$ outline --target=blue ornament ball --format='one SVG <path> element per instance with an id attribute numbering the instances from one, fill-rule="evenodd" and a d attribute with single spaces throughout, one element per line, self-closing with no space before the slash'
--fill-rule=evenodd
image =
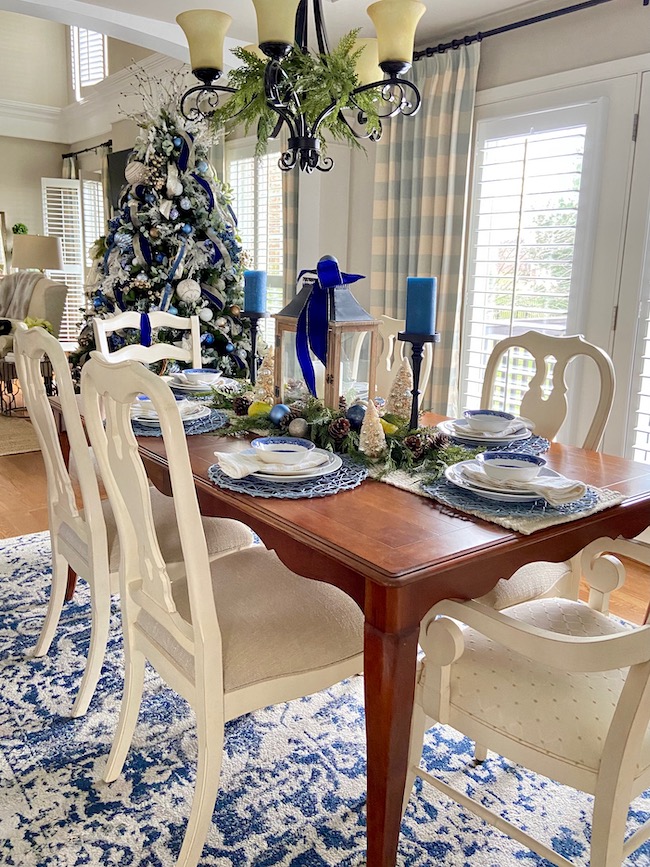
<path id="1" fill-rule="evenodd" d="M 269 413 L 269 420 L 278 427 L 284 418 L 291 414 L 290 408 L 284 404 L 275 404 L 271 409 Z"/>
<path id="2" fill-rule="evenodd" d="M 225 346 L 225 350 L 228 354 L 233 352 L 235 347 L 234 346 L 231 342 L 228 342 Z"/>
<path id="3" fill-rule="evenodd" d="M 174 306 L 172 305 L 168 307 L 167 312 L 171 313 L 169 314 L 175 315 L 178 313 L 178 309 Z"/>
<path id="4" fill-rule="evenodd" d="M 189 223 L 185 223 L 182 228 L 182 232 L 187 235 L 190 235 L 192 231 L 192 227 Z"/>
<path id="5" fill-rule="evenodd" d="M 171 208 L 169 216 L 171 220 L 175 220 L 179 217 L 179 212 L 177 208 Z"/>
<path id="6" fill-rule="evenodd" d="M 155 198 L 154 194 L 150 193 L 146 193 L 144 198 L 146 203 L 151 204 L 155 203 Z"/>
<path id="7" fill-rule="evenodd" d="M 182 138 L 179 136 L 175 136 L 173 139 L 173 143 L 176 148 L 180 148 L 182 145 Z"/>
<path id="8" fill-rule="evenodd" d="M 163 254 L 158 252 L 155 256 L 155 261 L 159 264 L 163 263 L 165 258 Z"/>
<path id="9" fill-rule="evenodd" d="M 102 302 L 100 298 L 97 297 L 93 299 L 93 306 L 96 308 L 94 309 L 98 309 L 102 306 Z"/>
<path id="10" fill-rule="evenodd" d="M 199 172 L 203 174 L 204 173 L 208 171 L 208 163 L 204 160 L 200 160 L 197 164 L 197 168 Z"/>
<path id="11" fill-rule="evenodd" d="M 191 207 L 191 202 L 189 198 L 188 197 L 184 197 L 180 199 L 179 203 L 181 208 L 185 210 L 189 210 Z"/>
<path id="12" fill-rule="evenodd" d="M 361 427 L 366 413 L 366 408 L 361 404 L 354 404 L 348 408 L 346 412 L 346 417 L 353 429 L 358 431 Z"/>
<path id="13" fill-rule="evenodd" d="M 213 345 L 214 343 L 214 337 L 212 334 L 208 333 L 204 335 L 205 337 L 205 344 L 208 345 Z"/>

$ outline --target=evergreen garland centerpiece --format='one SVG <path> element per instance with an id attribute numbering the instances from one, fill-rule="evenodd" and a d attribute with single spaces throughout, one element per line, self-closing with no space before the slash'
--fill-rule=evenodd
<path id="1" fill-rule="evenodd" d="M 340 115 L 341 109 L 355 105 L 365 121 L 364 137 L 378 137 L 381 133 L 381 124 L 377 111 L 377 94 L 370 91 L 357 93 L 352 100 L 351 94 L 361 83 L 356 72 L 357 61 L 365 47 L 357 45 L 358 28 L 344 36 L 330 54 L 315 54 L 294 44 L 288 56 L 282 60 L 282 67 L 291 83 L 310 128 L 316 124 L 323 113 L 333 104 L 331 112 L 325 116 L 319 126 L 319 136 L 324 153 L 329 139 L 347 143 L 355 147 L 361 147 L 359 140 Z M 269 107 L 265 94 L 264 82 L 268 59 L 243 48 L 235 48 L 232 52 L 242 64 L 229 72 L 227 84 L 237 91 L 212 114 L 212 125 L 218 131 L 224 126 L 228 129 L 242 123 L 246 134 L 254 125 L 257 132 L 256 155 L 261 156 L 266 152 L 268 141 L 273 135 L 279 120 L 278 113 Z"/>
<path id="2" fill-rule="evenodd" d="M 70 357 L 76 374 L 95 347 L 91 318 L 109 316 L 127 309 L 143 313 L 160 310 L 184 316 L 200 316 L 203 364 L 231 376 L 245 376 L 248 369 L 247 358 L 251 348 L 249 331 L 239 319 L 243 302 L 243 273 L 245 265 L 228 188 L 219 180 L 209 161 L 209 148 L 215 136 L 189 122 L 178 110 L 180 82 L 168 86 L 141 73 L 135 73 L 144 109 L 133 117 L 141 130 L 125 169 L 125 183 L 120 194 L 119 207 L 109 223 L 107 236 L 98 240 L 92 249 L 93 263 L 85 317 L 76 351 Z M 113 348 L 141 340 L 137 331 L 111 334 Z M 177 342 L 183 333 L 160 328 L 154 338 L 161 342 Z"/>

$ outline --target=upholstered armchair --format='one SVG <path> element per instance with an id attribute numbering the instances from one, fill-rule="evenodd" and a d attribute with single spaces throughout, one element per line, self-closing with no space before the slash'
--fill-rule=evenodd
<path id="1" fill-rule="evenodd" d="M 28 318 L 47 321 L 51 324 L 54 335 L 58 337 L 62 319 L 68 288 L 65 284 L 53 281 L 40 272 L 19 271 L 0 278 L 0 320 L 7 320 L 11 323 L 9 333 L 0 335 L 0 359 L 13 349 L 13 334 L 16 324 Z"/>

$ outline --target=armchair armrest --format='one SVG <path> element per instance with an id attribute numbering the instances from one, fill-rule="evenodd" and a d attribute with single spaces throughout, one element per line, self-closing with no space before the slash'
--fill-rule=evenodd
<path id="1" fill-rule="evenodd" d="M 565 671 L 605 671 L 650 661 L 650 627 L 642 626 L 629 633 L 589 637 L 566 636 L 526 624 L 507 615 L 473 601 L 459 602 L 452 600 L 445 600 L 432 607 L 422 625 L 420 642 L 426 653 L 428 644 L 432 644 L 432 657 L 436 658 L 435 639 L 432 634 L 438 630 L 434 625 L 437 615 L 443 615 L 463 623 L 504 646 L 533 660 L 542 660 L 547 664 Z"/>

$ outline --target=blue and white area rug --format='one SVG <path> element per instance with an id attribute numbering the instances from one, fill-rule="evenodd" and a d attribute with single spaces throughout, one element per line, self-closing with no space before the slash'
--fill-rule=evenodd
<path id="1" fill-rule="evenodd" d="M 87 716 L 77 720 L 67 718 L 81 675 L 89 640 L 89 596 L 82 581 L 73 602 L 65 605 L 62 621 L 48 658 L 36 661 L 29 656 L 42 624 L 49 590 L 49 540 L 46 533 L 0 541 L 0 864 L 24 867 L 75 867 L 79 865 L 114 865 L 134 867 L 172 867 L 177 859 L 193 792 L 197 746 L 193 716 L 185 703 L 150 670 L 136 736 L 121 779 L 109 786 L 100 781 L 118 714 L 122 685 L 122 655 L 117 604 L 104 672 Z M 220 792 L 200 865 L 224 867 L 327 867 L 332 864 L 359 867 L 365 863 L 365 752 L 361 678 L 354 678 L 324 693 L 248 715 L 228 724 Z M 587 863 L 591 814 L 589 798 L 558 786 L 495 757 L 474 768 L 470 743 L 452 730 L 440 727 L 429 732 L 423 761 L 451 783 L 479 793 L 484 802 L 531 829 L 556 850 L 581 865 Z M 548 863 L 417 781 L 403 825 L 398 856 L 399 867 L 423 867 L 434 864 L 479 867 Z M 648 817 L 650 795 L 637 799 L 630 814 L 629 832 Z M 625 863 L 650 865 L 650 843 Z"/>

